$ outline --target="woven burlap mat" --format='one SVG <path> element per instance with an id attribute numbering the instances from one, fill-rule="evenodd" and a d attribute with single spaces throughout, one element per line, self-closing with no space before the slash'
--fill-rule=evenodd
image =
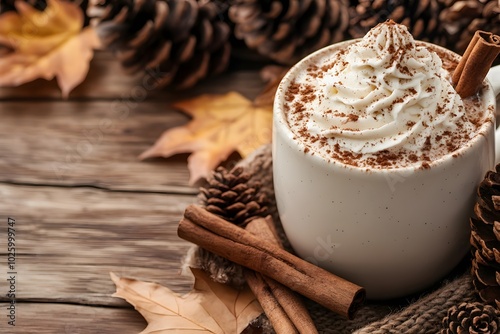
<path id="1" fill-rule="evenodd" d="M 305 300 L 306 305 L 320 333 L 364 333 L 380 334 L 427 333 L 440 333 L 442 326 L 442 320 L 449 308 L 464 302 L 478 301 L 472 285 L 469 261 L 467 257 L 456 269 L 440 282 L 420 294 L 407 297 L 403 299 L 379 302 L 373 301 L 367 301 L 357 313 L 355 319 L 348 320 L 336 314 L 309 300 Z M 271 149 L 270 144 L 262 147 L 251 156 L 243 160 L 238 164 L 251 174 L 249 185 L 260 184 L 260 191 L 264 192 L 271 201 L 270 208 L 277 229 L 286 248 L 291 249 L 281 227 L 274 200 L 274 194 L 272 178 L 272 168 Z M 210 272 L 212 276 L 216 281 L 235 286 L 243 285 L 244 281 L 240 267 L 193 245 L 183 261 L 183 268 L 192 267 L 202 268 Z M 253 327 L 264 333 L 275 333 L 264 315 L 255 320 Z"/>

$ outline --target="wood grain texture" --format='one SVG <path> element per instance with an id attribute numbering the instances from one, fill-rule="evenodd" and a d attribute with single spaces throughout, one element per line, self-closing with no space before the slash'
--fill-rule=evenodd
<path id="1" fill-rule="evenodd" d="M 197 189 L 188 185 L 187 154 L 179 155 L 166 159 L 159 158 L 139 161 L 138 156 L 153 144 L 163 132 L 173 127 L 185 124 L 189 119 L 186 115 L 173 109 L 169 104 L 175 99 L 148 100 L 146 96 L 137 95 L 136 98 L 104 100 L 88 99 L 73 101 L 38 101 L 28 102 L 21 100 L 2 101 L 0 108 L 0 134 L 0 171 L 0 181 L 28 184 L 87 185 L 111 189 L 168 192 L 196 194 Z M 232 73 L 220 78 L 221 85 L 210 85 L 204 92 L 220 93 L 229 91 L 231 83 L 245 83 L 241 92 L 249 96 L 255 95 L 260 87 L 258 76 L 254 73 Z M 176 99 L 192 97 L 198 94 L 194 91 L 177 94 Z M 18 91 L 27 91 L 25 87 Z"/>
<path id="2" fill-rule="evenodd" d="M 186 164 L 186 156 L 179 156 L 168 159 L 158 159 L 141 162 L 137 157 L 152 144 L 166 129 L 183 124 L 187 121 L 187 116 L 173 110 L 168 110 L 164 102 L 143 102 L 123 114 L 115 111 L 112 102 L 98 102 L 88 101 L 76 103 L 68 101 L 52 102 L 37 102 L 35 107 L 26 107 L 26 102 L 2 102 L 0 129 L 0 162 L 0 180 L 17 183 L 69 185 L 88 185 L 112 189 L 148 191 L 176 192 L 193 194 L 197 190 L 187 185 L 189 174 Z"/>
<path id="3" fill-rule="evenodd" d="M 3 322 L 5 317 L 5 308 L 8 304 L 0 303 L 0 314 L 2 321 L 0 324 L 0 332 L 8 334 L 95 334 L 103 333 L 118 334 L 136 334 L 143 330 L 147 324 L 140 314 L 131 308 L 90 307 L 90 306 L 51 303 L 21 303 L 17 304 L 17 313 L 16 326 L 12 327 Z"/>
<path id="4" fill-rule="evenodd" d="M 156 281 L 178 291 L 187 291 L 192 283 L 189 277 L 180 276 L 181 261 L 190 244 L 177 237 L 176 229 L 185 207 L 195 199 L 191 196 L 124 192 L 112 192 L 88 188 L 70 188 L 0 185 L 0 196 L 3 200 L 1 211 L 16 220 L 18 291 L 17 298 L 22 300 L 53 301 L 103 305 L 122 305 L 123 301 L 110 297 L 115 288 L 108 275 L 111 270 L 118 275 Z M 0 251 L 5 256 L 6 238 L 1 238 Z M 7 216 L 1 216 L 0 221 L 6 222 Z M 5 295 L 0 295 L 0 300 L 6 300 Z"/>

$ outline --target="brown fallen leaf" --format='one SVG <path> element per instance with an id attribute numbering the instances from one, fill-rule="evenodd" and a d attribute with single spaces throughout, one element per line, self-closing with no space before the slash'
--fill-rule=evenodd
<path id="1" fill-rule="evenodd" d="M 191 268 L 195 280 L 193 290 L 182 296 L 161 285 L 127 278 L 121 278 L 110 272 L 111 278 L 117 288 L 116 292 L 113 296 L 122 298 L 134 306 L 147 321 L 148 325 L 140 334 L 156 333 L 155 334 L 180 332 L 185 333 L 225 333 L 229 334 L 240 333 L 247 327 L 250 322 L 263 312 L 253 293 L 247 288 L 240 290 L 215 282 L 203 271 L 199 269 Z"/>
<path id="2" fill-rule="evenodd" d="M 271 139 L 272 117 L 272 106 L 257 107 L 248 99 L 236 92 L 230 92 L 224 95 L 202 95 L 190 100 L 175 103 L 173 106 L 182 110 L 194 118 L 185 125 L 166 130 L 151 148 L 141 154 L 140 159 L 159 156 L 166 157 L 181 153 L 192 153 L 188 159 L 188 168 L 190 172 L 190 184 L 194 184 L 198 179 L 204 178 L 232 153 L 236 151 L 243 157 L 245 157 L 263 144 L 269 143 Z"/>
<path id="3" fill-rule="evenodd" d="M 50 80 L 55 77 L 64 97 L 68 96 L 70 91 L 84 80 L 89 68 L 89 63 L 93 56 L 93 50 L 102 47 L 94 27 L 87 27 L 82 30 L 84 16 L 80 7 L 74 2 L 55 0 L 47 0 L 47 8 L 43 11 L 38 11 L 26 2 L 17 0 L 15 4 L 17 11 L 11 11 L 0 15 L 0 49 L 4 50 L 0 57 L 0 86 L 17 86 L 38 78 Z"/>

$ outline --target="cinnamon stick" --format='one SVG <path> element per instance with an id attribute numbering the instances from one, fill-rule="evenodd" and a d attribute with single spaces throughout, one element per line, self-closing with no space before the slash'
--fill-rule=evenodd
<path id="1" fill-rule="evenodd" d="M 314 323 L 308 311 L 297 294 L 281 284 L 270 278 L 265 276 L 261 276 L 263 281 L 270 290 L 273 296 L 284 311 L 286 316 L 288 317 L 300 333 L 314 334 L 318 332 Z M 283 247 L 277 236 L 270 216 L 263 218 L 257 218 L 248 223 L 245 229 L 260 238 L 260 239 L 274 244 L 283 249 Z"/>
<path id="2" fill-rule="evenodd" d="M 277 232 L 272 221 L 271 215 L 264 218 L 259 217 L 252 220 L 246 225 L 245 229 L 255 235 L 259 237 L 260 239 L 274 244 L 281 248 L 284 248 L 281 242 L 278 237 Z"/>
<path id="3" fill-rule="evenodd" d="M 296 303 L 296 296 L 288 289 L 280 285 L 281 289 L 289 291 L 290 296 L 284 296 L 276 291 L 280 289 L 277 282 L 271 279 L 266 279 L 262 274 L 246 269 L 244 275 L 247 283 L 261 305 L 265 313 L 272 325 L 275 332 L 279 334 L 297 333 L 298 328 L 296 324 L 301 321 L 309 321 L 310 317 L 305 319 L 297 317 L 295 320 L 286 310 L 290 308 L 289 304 Z M 271 230 L 267 220 L 262 218 L 255 218 L 246 225 L 245 229 L 260 238 L 276 244 L 281 247 L 281 245 L 275 236 L 275 231 Z M 276 292 L 280 297 L 280 299 L 276 298 Z M 317 333 L 316 330 L 310 333 Z M 308 333 L 304 332 L 299 331 L 299 333 Z"/>
<path id="4" fill-rule="evenodd" d="M 278 334 L 291 334 L 298 333 L 296 328 L 284 309 L 282 304 L 276 299 L 270 286 L 266 282 L 261 274 L 247 269 L 243 272 L 248 285 L 261 305 L 274 330 Z"/>
<path id="5" fill-rule="evenodd" d="M 299 258 L 271 243 L 262 241 L 251 233 L 195 205 L 189 205 L 186 210 L 184 216 L 178 227 L 178 235 L 182 238 L 192 242 L 209 251 L 236 263 L 261 273 L 331 310 L 351 320 L 365 298 L 365 290 L 361 287 Z"/>
<path id="6" fill-rule="evenodd" d="M 466 50 L 452 76 L 452 82 L 457 92 L 462 98 L 466 98 L 477 93 L 481 86 L 493 62 L 500 52 L 500 36 L 494 34 L 490 32 L 480 31 L 476 31 Z"/>

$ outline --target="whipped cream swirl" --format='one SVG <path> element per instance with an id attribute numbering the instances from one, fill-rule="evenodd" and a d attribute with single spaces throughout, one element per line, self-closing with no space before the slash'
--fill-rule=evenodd
<path id="1" fill-rule="evenodd" d="M 469 140 L 477 127 L 466 119 L 464 103 L 450 83 L 450 73 L 443 68 L 441 58 L 422 44 L 417 44 L 405 26 L 389 21 L 375 27 L 361 40 L 309 67 L 305 75 L 299 75 L 294 82 L 300 94 L 306 101 L 297 113 L 297 106 L 301 102 L 289 103 L 293 110 L 287 115 L 292 128 L 299 128 L 300 137 L 307 135 L 309 144 L 317 142 L 335 148 L 337 155 L 343 152 L 349 152 L 351 164 L 359 165 L 359 161 L 370 159 L 367 155 L 383 153 L 395 160 L 398 155 L 411 156 L 407 164 L 435 159 L 453 150 L 453 146 L 444 142 L 443 137 L 449 141 L 457 141 L 453 134 L 459 134 L 464 141 Z M 371 157 L 370 165 L 377 161 L 376 157 Z M 402 161 L 395 162 L 398 166 L 405 165 Z M 313 89 L 314 94 L 307 95 Z"/>

